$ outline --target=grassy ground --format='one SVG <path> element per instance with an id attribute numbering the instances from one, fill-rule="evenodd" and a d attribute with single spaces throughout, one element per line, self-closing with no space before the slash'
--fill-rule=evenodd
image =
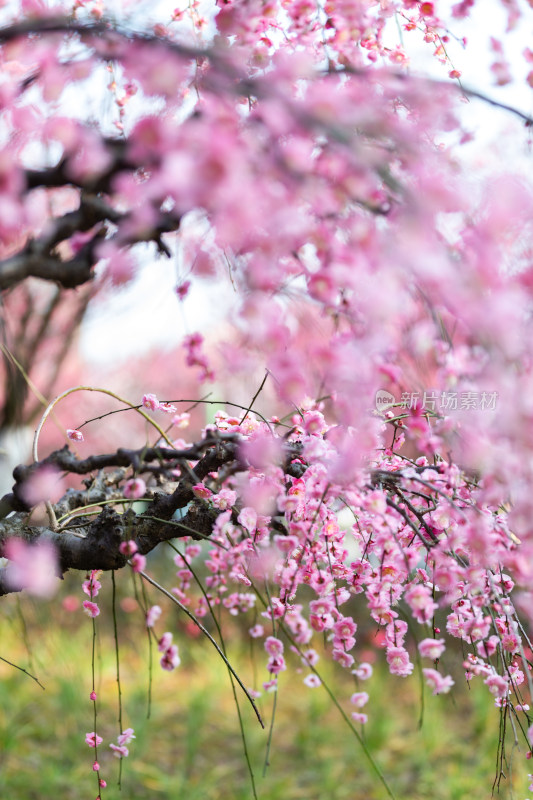
<path id="1" fill-rule="evenodd" d="M 146 719 L 148 678 L 146 639 L 129 614 L 121 614 L 121 665 L 124 714 L 123 727 L 133 726 L 137 737 L 130 747 L 131 757 L 123 762 L 122 793 L 117 789 L 118 761 L 102 748 L 98 756 L 109 787 L 103 794 L 103 799 L 242 800 L 253 798 L 236 711 L 226 668 L 205 640 L 184 639 L 180 644 L 183 665 L 173 673 L 162 672 L 155 658 L 151 720 Z M 43 691 L 23 673 L 0 663 L 0 797 L 22 800 L 95 798 L 96 781 L 90 769 L 95 752 L 84 744 L 85 733 L 94 729 L 89 693 L 91 688 L 91 622 L 79 611 L 75 613 L 24 601 L 25 632 L 17 599 L 2 600 L 4 616 L 0 626 L 0 655 L 34 672 L 47 689 Z M 420 678 L 394 679 L 381 669 L 370 686 L 369 721 L 364 733 L 367 746 L 399 800 L 454 800 L 490 798 L 494 776 L 499 717 L 482 685 L 437 698 L 426 693 L 422 728 L 418 727 L 421 709 Z M 268 770 L 262 776 L 269 730 L 262 731 L 245 700 L 240 704 L 259 798 L 265 800 L 379 800 L 386 797 L 359 744 L 322 688 L 310 690 L 302 683 L 303 675 L 281 676 Z M 103 699 L 97 728 L 108 742 L 117 738 L 116 674 L 111 626 L 102 622 L 97 652 L 98 694 Z M 247 685 L 264 680 L 260 650 L 254 667 L 238 636 L 231 636 L 230 659 Z M 499 797 L 523 800 L 527 795 L 527 764 L 522 753 L 515 751 L 508 780 L 502 783 Z M 349 711 L 348 697 L 355 688 L 344 673 L 322 667 L 344 709 Z M 258 703 L 268 725 L 272 715 L 273 695 L 264 695 Z"/>

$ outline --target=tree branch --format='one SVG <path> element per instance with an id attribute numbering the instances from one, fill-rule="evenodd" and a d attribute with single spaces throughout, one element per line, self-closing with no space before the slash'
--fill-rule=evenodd
<path id="1" fill-rule="evenodd" d="M 119 551 L 121 542 L 131 539 L 135 541 L 141 554 L 146 555 L 162 542 L 177 538 L 190 537 L 194 539 L 202 539 L 211 536 L 213 524 L 219 512 L 199 503 L 193 503 L 180 521 L 161 520 L 152 518 L 153 506 L 146 515 L 138 515 L 130 509 L 120 515 L 107 505 L 91 522 L 77 527 L 75 532 L 69 531 L 56 532 L 44 527 L 27 525 L 24 513 L 0 522 L 0 551 L 11 537 L 21 538 L 29 544 L 40 542 L 49 542 L 56 548 L 61 575 L 70 569 L 86 571 L 97 570 L 114 570 L 124 568 L 128 558 Z M 0 570 L 0 595 L 21 590 L 7 582 L 4 570 Z"/>
<path id="2" fill-rule="evenodd" d="M 19 537 L 30 543 L 49 541 L 57 548 L 61 573 L 69 569 L 88 570 L 114 570 L 125 566 L 127 558 L 118 550 L 122 541 L 134 539 L 141 554 L 147 554 L 164 541 L 189 536 L 195 539 L 210 538 L 219 510 L 196 498 L 192 490 L 193 482 L 201 480 L 224 465 L 230 465 L 237 471 L 249 469 L 249 464 L 240 457 L 241 438 L 233 434 L 211 435 L 188 448 L 180 450 L 155 447 L 136 450 L 118 449 L 116 453 L 97 455 L 80 460 L 66 446 L 40 462 L 27 466 L 20 465 L 14 471 L 15 484 L 12 493 L 4 496 L 0 503 L 0 554 L 8 538 Z M 23 489 L 25 482 L 43 466 L 54 466 L 63 471 L 82 475 L 97 471 L 97 475 L 87 483 L 86 491 L 70 489 L 54 508 L 60 517 L 69 517 L 62 530 L 54 531 L 47 527 L 27 525 L 29 507 L 25 501 Z M 139 515 L 131 508 L 122 514 L 116 513 L 111 504 L 125 500 L 119 485 L 125 476 L 124 468 L 131 467 L 141 473 L 146 465 L 154 461 L 164 462 L 169 472 L 179 464 L 185 473 L 176 486 L 175 481 L 166 483 L 174 490 L 148 492 L 146 498 L 150 502 L 149 509 Z M 93 518 L 83 523 L 84 516 L 74 513 L 91 505 L 104 507 Z M 286 443 L 287 462 L 301 451 L 299 443 Z M 16 590 L 6 584 L 0 573 L 0 595 Z M 179 509 L 186 509 L 186 513 L 178 521 L 172 517 Z M 108 467 L 120 467 L 113 472 L 103 472 Z M 194 469 L 189 466 L 189 461 L 196 462 Z M 12 511 L 18 512 L 6 519 L 7 514 Z"/>

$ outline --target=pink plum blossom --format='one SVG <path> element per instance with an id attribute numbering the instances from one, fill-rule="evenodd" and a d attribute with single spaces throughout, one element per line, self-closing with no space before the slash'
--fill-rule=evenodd
<path id="1" fill-rule="evenodd" d="M 113 751 L 114 756 L 120 759 L 129 755 L 129 749 L 124 745 L 116 745 L 112 743 L 109 746 Z"/>
<path id="2" fill-rule="evenodd" d="M 211 501 L 213 505 L 221 510 L 225 510 L 232 507 L 235 503 L 237 498 L 237 494 L 235 491 L 227 489 L 222 489 L 219 493 L 211 497 Z"/>
<path id="3" fill-rule="evenodd" d="M 146 408 L 153 411 L 158 410 L 160 404 L 155 394 L 144 394 L 142 400 L 142 405 Z"/>
<path id="4" fill-rule="evenodd" d="M 367 680 L 373 675 L 373 670 L 372 665 L 366 662 L 362 662 L 355 670 L 352 670 L 352 673 L 361 680 Z"/>
<path id="5" fill-rule="evenodd" d="M 133 556 L 138 550 L 138 546 L 134 540 L 123 541 L 119 546 L 119 551 L 124 555 L 128 557 Z"/>
<path id="6" fill-rule="evenodd" d="M 138 573 L 144 571 L 146 566 L 146 557 L 138 552 L 131 557 L 130 561 L 133 571 Z"/>
<path id="7" fill-rule="evenodd" d="M 439 659 L 445 649 L 444 639 L 436 639 L 426 638 L 419 642 L 418 647 L 419 652 L 422 657 L 427 657 L 433 660 Z"/>
<path id="8" fill-rule="evenodd" d="M 161 667 L 166 670 L 171 671 L 179 666 L 181 662 L 178 652 L 178 647 L 175 645 L 170 645 L 165 651 L 163 655 L 160 660 Z"/>
<path id="9" fill-rule="evenodd" d="M 34 471 L 21 487 L 21 494 L 25 502 L 30 506 L 34 506 L 39 503 L 47 500 L 53 502 L 61 497 L 66 488 L 65 482 L 62 478 L 58 469 L 53 466 L 45 466 Z"/>
<path id="10" fill-rule="evenodd" d="M 102 573 L 100 569 L 91 571 L 89 579 L 85 580 L 82 584 L 82 589 L 91 599 L 97 596 L 101 587 L 101 582 L 98 580 Z"/>
<path id="11" fill-rule="evenodd" d="M 90 747 L 94 748 L 101 744 L 103 741 L 102 737 L 93 732 L 85 734 L 85 741 Z"/>
<path id="12" fill-rule="evenodd" d="M 138 499 L 144 496 L 146 492 L 146 484 L 142 478 L 134 478 L 127 481 L 124 485 L 124 496 L 129 499 Z"/>
<path id="13" fill-rule="evenodd" d="M 433 669 L 425 668 L 422 671 L 426 681 L 427 685 L 431 688 L 434 695 L 448 693 L 454 684 L 454 682 L 451 676 L 443 676 L 437 671 Z"/>
<path id="14" fill-rule="evenodd" d="M 238 516 L 238 520 L 239 524 L 243 526 L 248 533 L 252 534 L 255 532 L 257 524 L 257 513 L 254 508 L 248 507 L 244 507 L 240 512 Z"/>
<path id="15" fill-rule="evenodd" d="M 203 484 L 200 483 L 193 486 L 192 490 L 195 496 L 200 499 L 208 500 L 213 496 L 213 492 L 207 487 Z"/>
<path id="16" fill-rule="evenodd" d="M 343 668 L 348 669 L 353 666 L 354 662 L 354 657 L 342 649 L 333 647 L 332 652 L 332 658 L 340 664 Z"/>
<path id="17" fill-rule="evenodd" d="M 509 683 L 504 677 L 492 672 L 484 681 L 490 691 L 495 697 L 500 698 L 506 697 L 509 691 Z"/>
<path id="18" fill-rule="evenodd" d="M 186 412 L 182 412 L 184 413 L 175 414 L 172 420 L 172 424 L 179 429 L 184 429 L 188 427 L 190 423 L 190 413 Z"/>
<path id="19" fill-rule="evenodd" d="M 272 636 L 268 636 L 264 644 L 265 649 L 267 653 L 271 656 L 282 656 L 284 649 L 284 644 L 277 638 Z"/>
<path id="20" fill-rule="evenodd" d="M 351 695 L 350 702 L 358 708 L 362 708 L 369 700 L 369 696 L 367 692 L 357 692 Z"/>
<path id="21" fill-rule="evenodd" d="M 396 647 L 388 647 L 386 657 L 389 665 L 390 673 L 405 677 L 411 674 L 415 666 L 410 662 L 408 653 L 404 648 Z"/>
<path id="22" fill-rule="evenodd" d="M 169 414 L 173 414 L 176 412 L 176 408 L 173 404 L 164 402 L 160 402 L 158 408 L 158 410 L 162 411 L 165 413 Z"/>
<path id="23" fill-rule="evenodd" d="M 16 590 L 24 589 L 35 596 L 44 598 L 52 596 L 58 588 L 57 579 L 60 573 L 57 552 L 53 544 L 41 538 L 34 544 L 28 544 L 23 539 L 11 538 L 4 544 L 4 556 L 9 559 L 6 569 L 6 580 L 9 586 Z"/>
<path id="24" fill-rule="evenodd" d="M 159 605 L 154 605 L 149 608 L 146 613 L 146 625 L 148 628 L 152 628 L 157 620 L 161 616 L 162 610 Z"/>
<path id="25" fill-rule="evenodd" d="M 134 733 L 134 729 L 130 728 L 126 728 L 117 738 L 118 745 L 122 746 L 130 743 L 135 737 Z"/>
<path id="26" fill-rule="evenodd" d="M 172 645 L 173 636 L 171 632 L 165 632 L 158 642 L 158 649 L 160 652 L 164 652 Z"/>
<path id="27" fill-rule="evenodd" d="M 97 604 L 93 602 L 89 601 L 84 601 L 82 604 L 86 614 L 90 617 L 94 618 L 100 614 L 100 610 Z"/>

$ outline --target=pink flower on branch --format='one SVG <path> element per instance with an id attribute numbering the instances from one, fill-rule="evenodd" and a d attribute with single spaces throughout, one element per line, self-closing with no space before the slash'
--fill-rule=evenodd
<path id="1" fill-rule="evenodd" d="M 130 743 L 134 739 L 136 738 L 134 734 L 134 728 L 126 728 L 117 738 L 118 745 L 122 746 Z"/>
<path id="2" fill-rule="evenodd" d="M 131 557 L 130 561 L 133 572 L 137 572 L 136 573 L 144 571 L 146 567 L 146 557 L 140 553 L 136 553 Z"/>
<path id="3" fill-rule="evenodd" d="M 192 488 L 193 493 L 197 498 L 207 500 L 211 499 L 214 493 L 207 487 L 204 484 L 200 483 L 199 484 L 195 484 Z"/>
<path id="4" fill-rule="evenodd" d="M 273 636 L 269 636 L 265 641 L 264 646 L 267 653 L 271 656 L 282 656 L 284 649 L 284 645 L 282 641 Z"/>
<path id="5" fill-rule="evenodd" d="M 386 656 L 389 667 L 391 673 L 404 677 L 410 675 L 414 669 L 414 665 L 410 662 L 408 653 L 404 648 L 396 647 L 389 647 L 387 650 Z"/>
<path id="6" fill-rule="evenodd" d="M 165 632 L 158 642 L 158 649 L 160 652 L 164 652 L 172 645 L 173 636 L 171 632 Z"/>
<path id="7" fill-rule="evenodd" d="M 100 614 L 100 610 L 97 604 L 93 602 L 89 601 L 84 601 L 82 604 L 86 614 L 90 617 L 94 618 Z"/>
<path id="8" fill-rule="evenodd" d="M 504 677 L 492 672 L 484 681 L 492 694 L 497 698 L 506 698 L 509 692 L 509 683 Z"/>
<path id="9" fill-rule="evenodd" d="M 146 408 L 153 411 L 159 408 L 160 404 L 155 394 L 148 393 L 148 394 L 143 395 L 142 400 L 142 405 Z"/>
<path id="10" fill-rule="evenodd" d="M 435 695 L 448 693 L 454 684 L 454 682 L 451 676 L 443 676 L 437 671 L 433 669 L 423 668 L 422 672 L 426 680 L 427 685 L 432 689 L 432 693 Z"/>
<path id="11" fill-rule="evenodd" d="M 155 605 L 150 607 L 146 613 L 146 626 L 149 628 L 153 627 L 155 623 L 161 615 L 162 611 L 161 607 L 159 605 Z"/>
<path id="12" fill-rule="evenodd" d="M 362 708 L 369 700 L 369 696 L 367 692 L 357 692 L 351 695 L 350 702 L 358 708 Z"/>
<path id="13" fill-rule="evenodd" d="M 244 507 L 240 512 L 238 516 L 238 520 L 239 524 L 243 526 L 247 532 L 251 535 L 256 532 L 257 522 L 257 513 L 254 508 L 248 507 Z"/>
<path id="14" fill-rule="evenodd" d="M 82 589 L 91 599 L 97 596 L 101 587 L 101 583 L 98 579 L 102 574 L 101 570 L 93 570 L 90 575 L 89 579 L 85 580 L 82 584 Z"/>
<path id="15" fill-rule="evenodd" d="M 127 540 L 129 541 L 122 542 L 119 546 L 119 551 L 124 555 L 128 557 L 133 556 L 138 550 L 137 543 L 133 540 Z"/>
<path id="16" fill-rule="evenodd" d="M 418 643 L 418 649 L 421 656 L 429 658 L 433 660 L 439 659 L 445 649 L 444 639 L 436 639 L 426 638 Z"/>
<path id="17" fill-rule="evenodd" d="M 100 745 L 103 741 L 102 737 L 101 737 L 94 732 L 90 732 L 85 735 L 85 741 L 90 747 L 94 748 Z"/>
<path id="18" fill-rule="evenodd" d="M 124 745 L 116 745 L 112 743 L 109 746 L 113 751 L 114 756 L 120 759 L 129 755 L 129 749 Z"/>
<path id="19" fill-rule="evenodd" d="M 124 496 L 129 499 L 137 499 L 141 498 L 145 495 L 146 491 L 146 486 L 145 481 L 141 478 L 134 478 L 127 481 L 124 485 Z"/>
<path id="20" fill-rule="evenodd" d="M 178 647 L 175 645 L 170 645 L 165 651 L 160 661 L 161 667 L 168 671 L 172 671 L 180 665 L 181 661 L 178 652 Z"/>
<path id="21" fill-rule="evenodd" d="M 361 680 L 367 680 L 373 675 L 373 670 L 372 665 L 366 662 L 362 662 L 356 669 L 352 670 L 352 674 Z"/>

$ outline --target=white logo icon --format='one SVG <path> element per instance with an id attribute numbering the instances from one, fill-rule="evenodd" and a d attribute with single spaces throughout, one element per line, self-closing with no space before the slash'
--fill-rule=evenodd
<path id="1" fill-rule="evenodd" d="M 376 392 L 375 401 L 376 409 L 382 412 L 393 406 L 396 402 L 395 396 L 388 391 L 381 389 Z"/>

